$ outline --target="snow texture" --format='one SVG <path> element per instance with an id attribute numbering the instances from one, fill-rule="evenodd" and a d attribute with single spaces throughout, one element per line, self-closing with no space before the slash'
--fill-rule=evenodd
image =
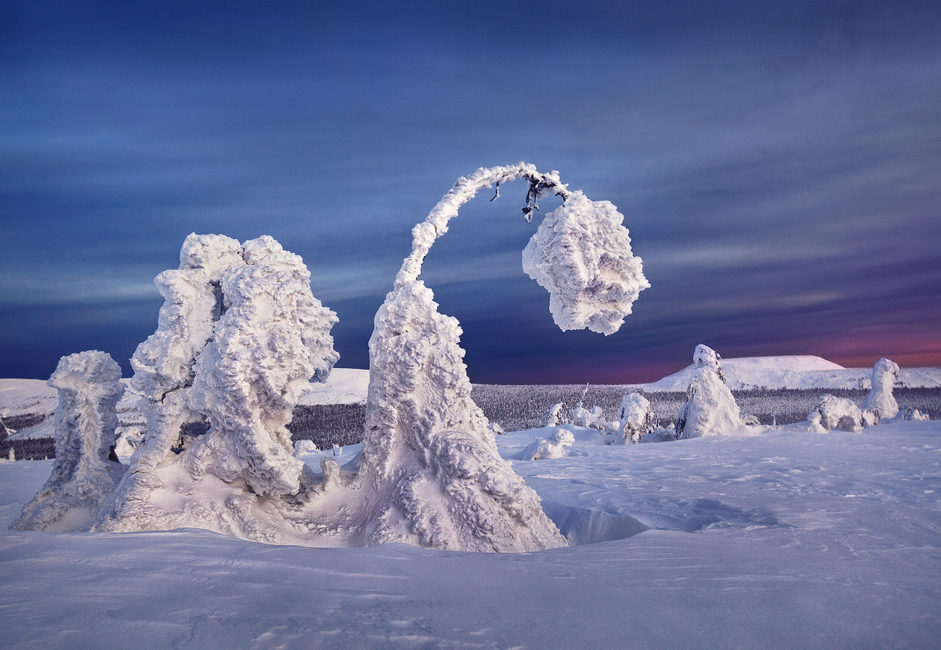
<path id="1" fill-rule="evenodd" d="M 537 425 L 538 428 L 545 428 L 558 426 L 566 423 L 564 414 L 565 406 L 564 402 L 559 402 L 550 407 L 539 419 Z"/>
<path id="2" fill-rule="evenodd" d="M 655 426 L 655 420 L 652 408 L 649 400 L 639 393 L 630 393 L 623 396 L 618 415 L 619 423 L 618 434 L 614 442 L 625 444 L 639 442 L 644 435 L 651 432 Z"/>
<path id="3" fill-rule="evenodd" d="M 473 401 L 459 340 L 461 330 L 456 319 L 439 314 L 432 292 L 419 279 L 422 263 L 434 241 L 447 232 L 447 222 L 482 188 L 525 177 L 531 184 L 524 213 L 529 219 L 540 196 L 553 192 L 563 197 L 564 205 L 547 218 L 551 223 L 529 243 L 527 259 L 541 259 L 539 277 L 554 277 L 556 282 L 540 282 L 549 290 L 552 313 L 562 328 L 587 327 L 607 333 L 617 330 L 639 291 L 647 286 L 640 271 L 640 261 L 631 256 L 629 236 L 612 204 L 595 204 L 562 185 L 556 172 L 541 174 L 532 165 L 522 164 L 480 170 L 459 180 L 414 230 L 412 252 L 404 262 L 390 294 L 376 316 L 370 344 L 370 384 L 368 389 L 365 439 L 353 483 L 376 495 L 363 498 L 373 511 L 366 513 L 365 544 L 403 541 L 441 549 L 495 551 L 532 551 L 564 545 L 565 540 L 541 509 L 539 499 L 500 457 L 485 416 Z M 323 476 L 340 474 L 325 463 Z"/>
<path id="4" fill-rule="evenodd" d="M 675 424 L 676 436 L 681 439 L 731 434 L 744 426 L 739 409 L 729 388 L 725 383 L 721 368 L 719 355 L 712 349 L 704 345 L 698 345 L 694 352 L 693 359 L 696 371 L 687 391 L 687 401 L 681 408 Z"/>
<path id="5" fill-rule="evenodd" d="M 810 430 L 821 433 L 826 433 L 835 429 L 848 432 L 860 432 L 864 425 L 877 424 L 877 420 L 865 420 L 865 413 L 851 400 L 830 395 L 824 395 L 814 410 L 809 414 Z"/>
<path id="6" fill-rule="evenodd" d="M 893 395 L 893 389 L 900 376 L 900 367 L 890 359 L 882 358 L 873 366 L 871 383 L 872 387 L 863 404 L 861 409 L 871 411 L 877 414 L 879 419 L 890 419 L 895 417 L 899 411 L 898 403 Z"/>
<path id="7" fill-rule="evenodd" d="M 306 466 L 294 458 L 288 425 L 295 404 L 312 378 L 324 380 L 337 359 L 329 332 L 337 317 L 310 294 L 308 271 L 300 257 L 285 250 L 267 235 L 243 244 L 222 235 L 189 235 L 182 246 L 180 269 L 162 272 L 155 281 L 166 301 L 160 312 L 157 331 L 138 347 L 131 361 L 135 371 L 131 387 L 143 396 L 140 404 L 148 419 L 145 441 L 131 458 L 130 468 L 107 507 L 99 513 L 95 526 L 97 530 L 126 531 L 194 526 L 266 541 L 278 535 L 260 531 L 246 511 L 259 497 L 297 494 Z M 183 424 L 206 422 L 210 430 L 186 448 L 179 432 Z M 166 495 L 170 484 L 180 488 L 184 495 Z M 219 494 L 227 495 L 221 507 L 212 499 Z"/>
<path id="8" fill-rule="evenodd" d="M 544 219 L 523 252 L 523 270 L 550 293 L 550 311 L 557 326 L 562 330 L 587 329 L 607 335 L 617 332 L 640 292 L 651 286 L 643 275 L 641 259 L 632 255 L 630 238 L 627 229 L 622 226 L 623 217 L 609 201 L 590 201 L 581 191 L 568 195 L 563 204 Z"/>
<path id="9" fill-rule="evenodd" d="M 575 441 L 574 435 L 571 431 L 561 428 L 557 428 L 549 438 L 542 438 L 530 444 L 524 451 L 521 456 L 521 460 L 530 461 L 545 459 L 550 459 L 561 458 L 567 455 L 568 449 Z"/>
<path id="10" fill-rule="evenodd" d="M 579 545 L 544 552 L 503 555 L 443 552 L 405 545 L 350 549 L 260 545 L 199 530 L 113 535 L 26 532 L 5 530 L 47 478 L 54 461 L 0 462 L 0 626 L 4 647 L 163 650 L 255 648 L 344 648 L 396 650 L 439 648 L 762 648 L 766 650 L 888 648 L 915 650 L 936 648 L 941 634 L 941 512 L 939 462 L 941 458 L 941 422 L 898 422 L 859 434 L 836 431 L 824 436 L 779 426 L 748 437 L 710 437 L 655 445 L 610 445 L 577 437 L 568 457 L 531 462 L 513 461 L 514 468 L 537 492 L 561 531 Z M 545 432 L 511 432 L 497 439 L 503 456 L 509 458 Z"/>
<path id="11" fill-rule="evenodd" d="M 32 501 L 26 505 L 21 516 L 13 525 L 20 530 L 66 530 L 88 526 L 103 501 L 110 495 L 126 468 L 110 458 L 115 442 L 115 429 L 117 425 L 116 404 L 126 389 L 120 381 L 121 368 L 108 354 L 98 351 L 87 351 L 62 357 L 47 383 L 58 390 L 59 401 L 55 413 L 55 434 L 56 456 L 51 475 Z"/>

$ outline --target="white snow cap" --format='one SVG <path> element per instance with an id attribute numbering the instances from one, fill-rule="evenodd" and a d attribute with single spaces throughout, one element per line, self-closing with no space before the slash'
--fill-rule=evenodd
<path id="1" fill-rule="evenodd" d="M 899 366 L 894 362 L 883 357 L 873 366 L 871 385 L 871 389 L 863 404 L 862 409 L 877 412 L 880 419 L 889 419 L 895 417 L 899 411 L 898 404 L 892 393 L 895 383 L 899 380 L 900 370 Z"/>
<path id="2" fill-rule="evenodd" d="M 609 201 L 590 201 L 581 191 L 569 195 L 558 209 L 547 215 L 523 251 L 523 270 L 550 293 L 550 311 L 557 326 L 564 331 L 586 328 L 609 336 L 619 329 L 641 291 L 651 286 L 643 274 L 641 258 L 633 256 L 628 230 L 622 226 L 623 217 Z"/>
<path id="3" fill-rule="evenodd" d="M 115 441 L 115 429 L 118 423 L 116 405 L 124 392 L 119 365 L 106 353 L 99 351 L 87 351 L 62 357 L 47 384 L 58 389 L 59 400 L 55 415 L 55 435 L 56 457 L 50 477 L 14 524 L 14 528 L 38 530 L 69 530 L 59 522 L 69 519 L 69 526 L 89 524 L 103 501 L 109 496 L 126 468 L 108 458 Z"/>

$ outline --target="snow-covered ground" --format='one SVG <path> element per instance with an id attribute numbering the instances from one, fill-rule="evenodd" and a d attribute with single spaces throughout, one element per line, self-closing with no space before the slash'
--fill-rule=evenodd
<path id="1" fill-rule="evenodd" d="M 799 426 L 755 431 L 755 435 L 702 438 L 657 444 L 605 446 L 591 429 L 570 428 L 576 439 L 565 458 L 513 462 L 513 467 L 542 498 L 545 509 L 570 538 L 589 543 L 535 553 L 498 555 L 436 551 L 397 544 L 369 548 L 325 549 L 263 545 L 196 530 L 123 534 L 14 532 L 7 529 L 49 475 L 53 461 L 2 462 L 0 470 L 0 648 L 590 648 L 936 648 L 941 631 L 941 421 L 892 423 L 853 433 L 814 434 Z M 552 429 L 498 435 L 501 455 L 512 459 Z M 358 449 L 344 448 L 339 462 L 351 460 Z M 311 466 L 319 467 L 320 452 L 303 457 Z"/>

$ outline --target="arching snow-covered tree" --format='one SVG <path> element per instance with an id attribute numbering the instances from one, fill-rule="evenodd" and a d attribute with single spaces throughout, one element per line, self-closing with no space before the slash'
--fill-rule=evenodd
<path id="1" fill-rule="evenodd" d="M 461 331 L 456 319 L 439 314 L 431 292 L 419 278 L 422 263 L 433 242 L 447 231 L 447 222 L 481 189 L 523 178 L 530 183 L 524 215 L 531 219 L 537 199 L 551 192 L 563 198 L 563 205 L 547 217 L 523 253 L 524 269 L 550 292 L 550 310 L 561 329 L 587 328 L 608 334 L 618 329 L 640 291 L 650 286 L 643 275 L 640 259 L 633 256 L 622 216 L 611 203 L 590 201 L 580 192 L 570 192 L 555 173 L 542 174 L 533 165 L 521 164 L 483 169 L 460 179 L 413 231 L 413 247 L 396 278 L 395 286 L 377 315 L 370 345 L 370 381 L 367 403 L 366 435 L 358 469 L 359 479 L 394 497 L 377 522 L 374 518 L 366 535 L 368 542 L 405 541 L 458 550 L 529 551 L 566 544 L 564 539 L 542 511 L 537 496 L 499 455 L 485 417 L 473 401 L 459 340 Z"/>
<path id="2" fill-rule="evenodd" d="M 22 515 L 12 526 L 18 529 L 65 531 L 88 526 L 93 520 L 100 506 L 109 496 L 126 468 L 111 458 L 118 421 L 116 406 L 126 388 L 120 383 L 121 368 L 106 352 L 86 351 L 61 358 L 47 384 L 57 389 L 59 399 L 55 414 L 55 433 L 56 457 L 50 477 L 31 502 L 25 506 Z"/>

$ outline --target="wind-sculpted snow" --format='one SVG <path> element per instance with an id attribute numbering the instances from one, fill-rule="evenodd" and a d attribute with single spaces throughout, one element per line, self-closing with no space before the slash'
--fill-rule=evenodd
<path id="1" fill-rule="evenodd" d="M 880 418 L 889 419 L 895 417 L 899 411 L 899 406 L 893 394 L 893 389 L 900 376 L 900 369 L 897 364 L 886 358 L 882 358 L 873 366 L 872 377 L 872 387 L 863 404 L 862 409 L 877 412 Z"/>
<path id="2" fill-rule="evenodd" d="M 293 495 L 299 491 L 304 465 L 292 457 L 293 447 L 287 428 L 293 409 L 311 378 L 324 379 L 338 358 L 329 333 L 337 317 L 310 294 L 308 271 L 300 257 L 286 251 L 268 235 L 242 244 L 226 236 L 191 234 L 182 246 L 180 268 L 159 274 L 156 281 L 166 301 L 160 312 L 157 331 L 139 346 L 131 362 L 136 372 L 131 386 L 143 395 L 141 403 L 148 421 L 145 441 L 132 457 L 129 471 L 95 524 L 97 529 L 120 531 L 194 526 L 266 541 L 279 535 L 260 531 L 247 513 L 260 495 Z M 210 430 L 185 448 L 179 432 L 185 423 L 206 420 Z M 222 492 L 227 495 L 221 505 L 212 500 Z M 182 494 L 166 495 L 171 486 Z M 270 529 L 279 527 L 276 513 Z"/>
<path id="3" fill-rule="evenodd" d="M 825 433 L 835 429 L 850 432 L 860 432 L 865 424 L 863 411 L 851 400 L 830 395 L 824 395 L 814 410 L 807 416 L 811 431 Z"/>
<path id="4" fill-rule="evenodd" d="M 539 498 L 498 454 L 493 432 L 500 431 L 474 403 L 459 341 L 461 330 L 457 320 L 439 313 L 431 291 L 418 279 L 425 256 L 459 208 L 482 188 L 523 178 L 530 183 L 523 215 L 530 220 L 541 197 L 553 192 L 565 201 L 531 241 L 526 254 L 532 274 L 549 290 L 551 311 L 562 329 L 585 327 L 608 334 L 618 329 L 640 291 L 648 286 L 619 213 L 609 202 L 596 203 L 566 189 L 555 172 L 539 173 L 532 165 L 521 164 L 480 170 L 458 182 L 413 231 L 414 244 L 376 318 L 370 343 L 370 371 L 363 446 L 354 468 L 323 457 L 319 478 L 296 457 L 287 425 L 310 378 L 324 380 L 337 359 L 329 332 L 337 317 L 310 294 L 308 272 L 301 260 L 267 236 L 243 244 L 220 235 L 189 236 L 182 249 L 180 269 L 159 275 L 156 282 L 165 298 L 157 330 L 135 352 L 133 389 L 141 395 L 148 431 L 119 487 L 97 517 L 95 530 L 119 531 L 197 527 L 264 542 L 343 546 L 401 542 L 448 550 L 522 552 L 565 546 L 566 540 L 541 508 Z M 210 426 L 206 434 L 181 436 L 181 427 L 206 421 Z M 572 441 L 554 440 L 560 450 Z"/>
<path id="5" fill-rule="evenodd" d="M 696 367 L 694 378 L 689 387 L 687 401 L 678 414 L 676 424 L 676 435 L 680 438 L 689 438 L 729 434 L 744 426 L 738 406 L 722 375 L 719 355 L 713 350 L 704 345 L 698 345 L 692 358 Z"/>
<path id="6" fill-rule="evenodd" d="M 623 218 L 612 203 L 605 201 L 591 201 L 581 192 L 574 192 L 566 198 L 564 204 L 545 218 L 523 252 L 523 270 L 550 293 L 550 311 L 557 326 L 563 331 L 586 328 L 609 336 L 619 329 L 641 291 L 651 286 L 643 275 L 641 259 L 633 256 L 628 231 L 622 226 Z"/>
<path id="7" fill-rule="evenodd" d="M 32 501 L 24 507 L 22 515 L 14 524 L 14 528 L 25 530 L 67 530 L 73 527 L 88 525 L 104 500 L 110 495 L 126 468 L 109 458 L 115 443 L 115 429 L 117 425 L 116 404 L 126 389 L 120 382 L 121 368 L 108 354 L 98 351 L 87 351 L 63 357 L 47 383 L 58 390 L 59 401 L 55 413 L 55 432 L 56 456 L 51 475 Z"/>
<path id="8" fill-rule="evenodd" d="M 626 443 L 639 442 L 642 436 L 652 431 L 655 427 L 655 420 L 650 401 L 640 393 L 630 393 L 623 396 L 618 415 L 619 429 L 615 441 L 619 443 Z"/>

